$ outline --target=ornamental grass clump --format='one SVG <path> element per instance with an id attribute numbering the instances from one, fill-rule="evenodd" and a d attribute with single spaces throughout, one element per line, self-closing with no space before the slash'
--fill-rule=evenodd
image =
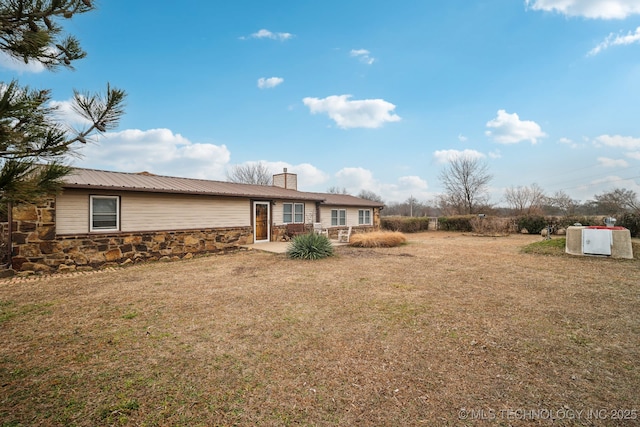
<path id="1" fill-rule="evenodd" d="M 380 232 L 360 233 L 351 236 L 350 243 L 351 246 L 372 248 L 377 247 L 392 247 L 399 246 L 406 243 L 406 238 L 402 232 L 392 232 L 382 231 Z"/>
<path id="2" fill-rule="evenodd" d="M 328 257 L 333 255 L 333 247 L 328 237 L 324 235 L 313 233 L 295 236 L 290 243 L 286 253 L 289 258 L 298 259 L 305 259 L 314 260 Z"/>

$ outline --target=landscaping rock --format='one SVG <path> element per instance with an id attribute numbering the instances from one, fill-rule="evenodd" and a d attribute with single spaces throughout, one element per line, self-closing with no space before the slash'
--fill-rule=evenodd
<path id="1" fill-rule="evenodd" d="M 0 270 L 0 278 L 5 278 L 14 276 L 16 274 L 15 270 L 11 269 L 4 269 Z"/>

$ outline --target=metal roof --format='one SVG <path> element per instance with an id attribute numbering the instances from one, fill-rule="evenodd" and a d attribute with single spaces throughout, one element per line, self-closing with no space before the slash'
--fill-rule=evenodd
<path id="1" fill-rule="evenodd" d="M 315 194 L 324 198 L 323 205 L 340 206 L 368 207 L 382 207 L 385 205 L 383 203 L 357 197 L 351 195 L 343 194 L 321 193 L 306 193 L 309 194 Z"/>
<path id="2" fill-rule="evenodd" d="M 173 177 L 156 175 L 147 172 L 133 173 L 117 172 L 78 168 L 74 168 L 71 173 L 64 178 L 64 188 L 147 192 L 181 194 L 190 194 L 237 197 L 318 201 L 328 205 L 382 207 L 382 203 L 375 202 L 348 195 L 338 194 L 304 192 L 273 186 L 243 184 L 209 180 Z"/>

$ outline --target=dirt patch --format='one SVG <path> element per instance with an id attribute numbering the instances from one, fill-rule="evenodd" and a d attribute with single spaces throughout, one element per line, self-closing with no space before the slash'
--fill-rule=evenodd
<path id="1" fill-rule="evenodd" d="M 178 262 L 143 265 L 86 275 L 57 275 L 35 281 L 0 281 L 0 421 L 4 425 L 445 425 L 638 425 L 640 374 L 639 261 L 580 257 L 553 257 L 521 253 L 520 249 L 540 236 L 480 237 L 451 233 L 428 232 L 408 236 L 409 244 L 394 248 L 375 249 L 337 248 L 337 256 L 317 261 L 292 261 L 284 255 L 245 251 Z"/>

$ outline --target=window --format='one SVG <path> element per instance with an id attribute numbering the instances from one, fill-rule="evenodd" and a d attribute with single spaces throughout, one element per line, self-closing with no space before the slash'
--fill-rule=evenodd
<path id="1" fill-rule="evenodd" d="M 361 225 L 370 225 L 371 223 L 371 216 L 370 218 L 371 213 L 370 210 L 359 210 L 358 215 L 358 224 Z"/>
<path id="2" fill-rule="evenodd" d="M 90 231 L 117 231 L 119 228 L 119 196 L 90 196 Z"/>
<path id="3" fill-rule="evenodd" d="M 304 203 L 283 203 L 283 223 L 304 223 Z"/>
<path id="4" fill-rule="evenodd" d="M 335 209 L 331 210 L 331 225 L 334 226 L 342 226 L 346 225 L 346 210 L 342 209 Z"/>
<path id="5" fill-rule="evenodd" d="M 303 223 L 304 221 L 304 205 L 300 203 L 296 203 L 295 205 L 294 203 L 294 222 L 297 223 Z"/>

